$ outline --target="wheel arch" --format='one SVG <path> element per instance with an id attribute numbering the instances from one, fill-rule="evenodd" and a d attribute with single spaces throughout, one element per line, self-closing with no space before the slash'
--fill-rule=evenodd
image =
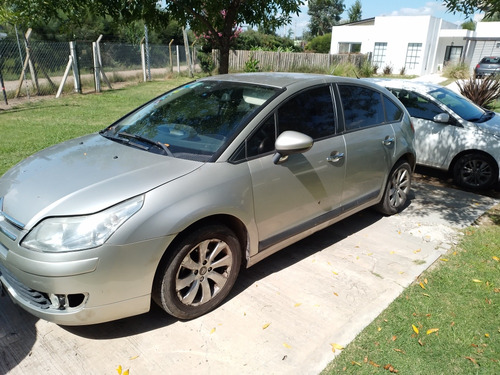
<path id="1" fill-rule="evenodd" d="M 482 150 L 474 149 L 468 149 L 460 152 L 456 155 L 453 158 L 448 167 L 448 173 L 453 176 L 453 171 L 458 160 L 462 157 L 466 155 L 473 154 L 481 154 L 489 158 L 493 161 L 496 168 L 497 175 L 499 174 L 500 168 L 495 158 L 490 154 L 489 153 Z"/>
<path id="2" fill-rule="evenodd" d="M 156 269 L 156 274 L 163 262 L 168 261 L 171 256 L 173 256 L 172 249 L 176 247 L 178 243 L 184 239 L 197 229 L 207 225 L 222 225 L 233 231 L 239 241 L 242 259 L 242 266 L 246 266 L 248 258 L 247 256 L 249 244 L 249 233 L 243 222 L 234 216 L 225 214 L 217 214 L 205 217 L 191 224 L 177 234 L 173 240 L 165 250 L 163 255 Z"/>

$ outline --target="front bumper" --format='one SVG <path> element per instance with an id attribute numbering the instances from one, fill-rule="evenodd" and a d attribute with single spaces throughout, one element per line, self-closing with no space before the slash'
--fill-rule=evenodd
<path id="1" fill-rule="evenodd" d="M 151 301 L 151 289 L 156 268 L 164 252 L 171 240 L 171 236 L 120 246 L 106 244 L 98 248 L 71 253 L 51 254 L 36 253 L 18 246 L 10 249 L 3 245 L 0 235 L 0 282 L 12 301 L 33 315 L 45 320 L 64 325 L 84 325 L 100 323 L 149 312 Z"/>

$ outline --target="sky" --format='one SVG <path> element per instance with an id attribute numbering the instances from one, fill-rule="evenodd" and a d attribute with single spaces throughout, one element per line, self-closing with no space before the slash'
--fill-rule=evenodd
<path id="1" fill-rule="evenodd" d="M 403 16 L 426 15 L 431 15 L 449 22 L 460 24 L 467 20 L 463 14 L 458 13 L 454 14 L 448 12 L 440 0 L 433 0 L 360 0 L 362 7 L 362 19 L 372 18 L 378 16 Z M 292 24 L 286 27 L 287 32 L 280 30 L 279 34 L 286 34 L 290 28 L 295 36 L 301 36 L 303 31 L 307 29 L 309 18 L 307 14 L 307 0 L 306 5 L 301 8 L 301 14 L 297 17 L 293 17 Z M 348 18 L 347 11 L 355 2 L 355 0 L 344 0 L 345 10 L 341 16 L 343 20 Z"/>

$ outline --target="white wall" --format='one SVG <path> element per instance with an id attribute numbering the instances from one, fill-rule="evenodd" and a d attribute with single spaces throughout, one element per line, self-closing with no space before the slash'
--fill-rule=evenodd
<path id="1" fill-rule="evenodd" d="M 382 67 L 388 66 L 392 67 L 394 73 L 398 73 L 405 65 L 409 43 L 421 43 L 421 47 L 417 66 L 413 68 L 406 68 L 405 73 L 419 75 L 428 74 L 436 71 L 444 58 L 445 45 L 440 45 L 440 34 L 445 30 L 451 34 L 459 29 L 459 26 L 431 16 L 391 16 L 387 17 L 376 17 L 373 25 L 364 25 L 360 23 L 349 25 L 334 26 L 332 29 L 331 54 L 337 54 L 339 43 L 346 42 L 361 42 L 361 53 L 373 52 L 376 42 L 387 42 L 386 57 Z M 461 42 L 465 47 L 465 42 L 462 38 Z M 458 43 L 460 36 L 455 42 Z"/>

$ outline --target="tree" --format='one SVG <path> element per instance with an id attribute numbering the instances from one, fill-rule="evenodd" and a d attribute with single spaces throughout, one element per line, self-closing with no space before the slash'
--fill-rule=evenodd
<path id="1" fill-rule="evenodd" d="M 246 24 L 253 26 L 261 25 L 266 28 L 276 28 L 291 22 L 291 14 L 299 14 L 303 0 L 215 0 L 208 1 L 202 0 L 170 0 L 162 3 L 155 0 L 93 0 L 85 1 L 63 0 L 0 0 L 0 23 L 4 18 L 14 23 L 29 22 L 41 19 L 45 20 L 60 17 L 63 8 L 66 18 L 72 22 L 76 22 L 88 14 L 106 14 L 122 22 L 127 23 L 137 20 L 142 20 L 149 26 L 153 27 L 166 23 L 170 20 L 176 20 L 182 25 L 189 26 L 194 33 L 205 38 L 214 48 L 218 48 L 220 52 L 219 73 L 223 74 L 228 72 L 229 64 L 229 52 L 233 41 L 240 31 L 238 26 Z"/>
<path id="2" fill-rule="evenodd" d="M 485 18 L 490 18 L 496 13 L 500 12 L 500 1 L 496 0 L 443 0 L 443 2 L 450 12 L 454 13 L 459 12 L 463 13 L 467 16 L 472 15 L 477 12 L 485 12 Z"/>
<path id="3" fill-rule="evenodd" d="M 350 8 L 348 10 L 348 18 L 349 22 L 356 22 L 361 20 L 362 18 L 362 6 L 360 0 L 356 0 L 354 4 L 352 4 Z"/>
<path id="4" fill-rule="evenodd" d="M 308 13 L 310 17 L 309 29 L 313 37 L 326 34 L 332 32 L 332 26 L 337 25 L 341 18 L 340 15 L 344 12 L 345 6 L 342 0 L 309 0 L 308 5 Z"/>

